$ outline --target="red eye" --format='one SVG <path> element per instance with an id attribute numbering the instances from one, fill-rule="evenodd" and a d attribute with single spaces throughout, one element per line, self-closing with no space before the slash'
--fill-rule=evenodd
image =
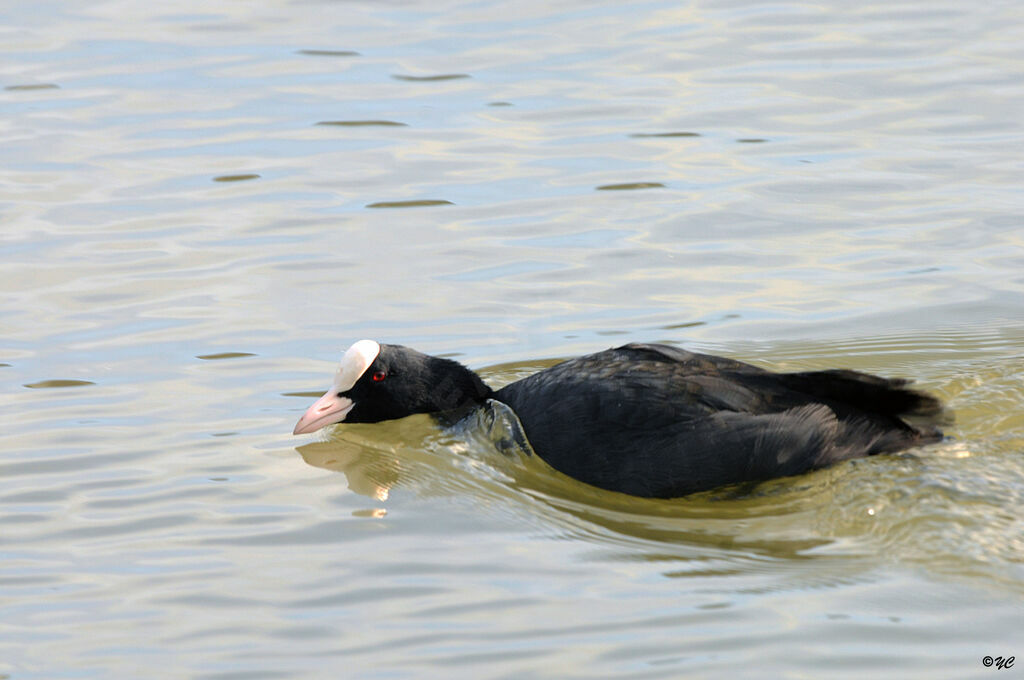
<path id="1" fill-rule="evenodd" d="M 386 371 L 382 370 L 377 370 L 372 376 L 373 382 L 380 382 L 384 380 L 387 375 Z"/>

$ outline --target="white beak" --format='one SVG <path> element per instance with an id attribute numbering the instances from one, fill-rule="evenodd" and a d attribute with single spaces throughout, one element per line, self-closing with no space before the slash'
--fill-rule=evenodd
<path id="1" fill-rule="evenodd" d="M 306 411 L 297 423 L 293 431 L 295 435 L 313 432 L 325 426 L 343 421 L 348 412 L 352 409 L 354 403 L 351 399 L 344 397 L 339 397 L 333 389 L 326 393 Z"/>
<path id="2" fill-rule="evenodd" d="M 354 405 L 353 400 L 338 395 L 351 389 L 376 359 L 380 352 L 380 345 L 372 340 L 362 340 L 355 343 L 344 353 L 338 367 L 332 387 L 315 403 L 305 413 L 295 426 L 293 434 L 301 434 L 313 432 L 325 426 L 343 421 Z"/>

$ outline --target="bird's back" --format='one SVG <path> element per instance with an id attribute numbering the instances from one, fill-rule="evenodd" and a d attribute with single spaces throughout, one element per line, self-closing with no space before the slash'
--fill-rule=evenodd
<path id="1" fill-rule="evenodd" d="M 632 344 L 564 362 L 500 389 L 495 395 L 517 413 L 535 452 L 559 471 L 598 487 L 642 496 L 675 497 L 727 484 L 796 474 L 852 457 L 892 452 L 939 438 L 938 430 L 913 427 L 902 419 L 907 416 L 935 417 L 941 409 L 936 399 L 906 388 L 906 382 L 843 370 L 779 374 L 723 357 L 693 353 L 665 345 Z"/>

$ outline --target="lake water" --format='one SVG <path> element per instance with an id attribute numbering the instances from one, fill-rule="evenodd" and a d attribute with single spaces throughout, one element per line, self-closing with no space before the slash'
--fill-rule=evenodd
<path id="1" fill-rule="evenodd" d="M 925 678 L 1018 677 L 1024 664 L 1024 57 L 1024 11 L 1019 3 L 851 2 L 420 2 L 66 2 L 7 3 L 0 44 L 0 678 L 246 678 Z M 327 385 L 342 349 L 364 336 L 458 358 L 498 385 L 565 357 L 631 341 L 664 341 L 786 370 L 840 366 L 911 378 L 948 402 L 955 419 L 947 441 L 903 455 L 860 460 L 738 494 L 725 491 L 672 501 L 643 501 L 596 491 L 562 477 L 536 460 L 501 456 L 483 439 L 437 429 L 424 417 L 297 438 L 289 434 L 300 413 Z M 982 658 L 1017 656 L 1017 668 L 985 667 Z"/>

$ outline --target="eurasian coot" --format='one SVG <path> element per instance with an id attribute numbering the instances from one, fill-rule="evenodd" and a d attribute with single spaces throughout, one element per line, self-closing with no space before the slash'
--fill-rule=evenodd
<path id="1" fill-rule="evenodd" d="M 343 355 L 332 388 L 299 419 L 293 434 L 308 433 L 338 422 L 372 423 L 420 413 L 439 413 L 496 398 L 517 413 L 532 449 L 552 467 L 576 479 L 601 488 L 645 497 L 676 497 L 724 485 L 794 475 L 851 458 L 894 452 L 937 440 L 942 436 L 934 423 L 942 408 L 936 398 L 907 388 L 908 382 L 847 370 L 776 373 L 728 358 L 694 353 L 661 344 L 630 344 L 563 362 L 494 391 L 473 372 L 455 361 L 429 356 L 406 347 L 361 340 Z M 913 426 L 904 419 L 910 415 L 923 422 Z"/>

